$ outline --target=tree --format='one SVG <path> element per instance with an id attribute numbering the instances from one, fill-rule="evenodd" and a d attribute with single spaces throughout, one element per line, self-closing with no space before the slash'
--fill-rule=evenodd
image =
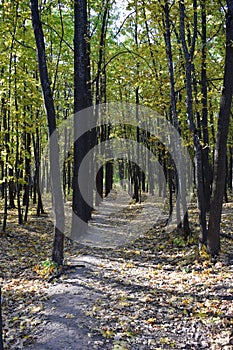
<path id="1" fill-rule="evenodd" d="M 77 227 L 77 218 L 81 219 L 83 223 L 87 223 L 90 218 L 92 209 L 84 199 L 82 196 L 79 184 L 79 171 L 83 159 L 90 147 L 91 135 L 87 133 L 78 138 L 77 133 L 80 126 L 79 116 L 81 115 L 78 113 L 91 105 L 90 80 L 90 58 L 89 51 L 88 32 L 87 9 L 87 4 L 86 0 L 74 0 L 74 24 L 75 28 L 74 35 L 74 141 L 74 160 L 73 164 L 74 168 L 73 175 L 73 211 L 72 234 L 75 234 L 76 230 L 83 230 L 83 227 Z M 85 172 L 85 179 L 82 180 L 83 186 L 82 190 L 87 194 L 89 193 L 91 198 L 92 194 L 91 177 L 89 168 L 87 168 Z M 86 120 L 82 123 L 89 123 Z"/>
<path id="2" fill-rule="evenodd" d="M 210 208 L 210 174 L 209 151 L 209 144 L 208 121 L 208 91 L 207 86 L 208 88 L 207 79 L 207 30 L 206 7 L 206 0 L 201 0 L 201 23 L 202 31 L 201 35 L 202 43 L 202 51 L 201 74 L 201 81 L 202 103 L 202 128 L 204 147 L 202 147 L 202 156 L 204 184 L 205 206 L 206 212 L 209 212 Z"/>
<path id="3" fill-rule="evenodd" d="M 180 35 L 181 39 L 185 65 L 185 74 L 186 82 L 185 80 L 186 90 L 186 106 L 187 114 L 189 122 L 189 127 L 192 134 L 195 153 L 196 168 L 197 180 L 197 195 L 198 199 L 199 219 L 201 231 L 200 238 L 200 242 L 205 244 L 207 235 L 206 230 L 206 207 L 204 194 L 203 173 L 202 154 L 202 150 L 200 140 L 197 132 L 197 128 L 194 120 L 193 105 L 192 77 L 192 64 L 195 48 L 197 36 L 197 4 L 196 0 L 193 0 L 194 15 L 193 16 L 193 37 L 189 40 L 191 45 L 190 50 L 186 41 L 185 28 L 185 7 L 183 1 L 179 1 L 180 19 Z"/>
<path id="4" fill-rule="evenodd" d="M 220 248 L 220 228 L 222 207 L 226 175 L 225 177 L 226 167 L 227 141 L 230 119 L 232 101 L 233 91 L 233 18 L 233 0 L 227 0 L 226 27 L 226 44 L 224 78 L 218 121 L 218 126 L 215 150 L 214 176 L 213 185 L 213 193 L 211 202 L 207 241 L 207 248 L 212 257 L 219 254 Z"/>
<path id="5" fill-rule="evenodd" d="M 106 3 L 104 0 L 103 2 L 101 11 L 103 11 L 101 27 L 100 33 L 100 37 L 98 57 L 97 68 L 97 74 L 95 80 L 95 100 L 97 106 L 100 103 L 106 103 L 106 71 L 104 67 L 105 62 L 106 42 L 106 37 L 109 18 L 109 0 L 106 0 Z M 104 168 L 100 167 L 96 177 L 96 186 L 99 196 L 96 196 L 95 203 L 97 206 L 100 200 L 103 196 L 103 186 Z M 98 137 L 100 142 L 104 141 L 106 132 L 106 127 L 102 126 L 100 128 Z M 97 118 L 100 116 L 96 116 Z"/>
<path id="6" fill-rule="evenodd" d="M 220 98 L 219 92 L 222 87 L 224 59 L 224 38 L 225 8 L 219 2 L 199 0 L 175 1 L 161 0 L 150 3 L 140 0 L 136 2 L 126 1 L 124 5 L 128 12 L 123 20 L 121 11 L 112 0 L 81 1 L 55 0 L 38 2 L 40 9 L 39 13 L 45 39 L 46 62 L 51 92 L 55 111 L 55 121 L 58 125 L 67 118 L 74 105 L 74 112 L 80 112 L 91 104 L 109 101 L 116 101 L 142 104 L 153 109 L 172 123 L 189 149 L 191 156 L 196 162 L 196 177 L 194 181 L 197 190 L 201 228 L 201 242 L 205 244 L 208 233 L 205 227 L 205 217 L 209 210 L 210 189 L 212 188 L 212 169 L 214 165 L 216 131 Z M 42 174 L 43 189 L 50 190 L 49 159 L 41 159 L 43 148 L 48 143 L 46 115 L 44 111 L 38 70 L 34 68 L 37 63 L 34 33 L 31 27 L 29 1 L 23 2 L 10 0 L 0 2 L 0 57 L 1 61 L 0 80 L 1 105 L 0 132 L 0 186 L 4 211 L 2 226 L 5 230 L 10 207 L 18 212 L 19 223 L 26 222 L 31 204 L 37 204 L 38 217 L 43 211 L 40 189 L 40 167 L 45 165 L 45 170 Z M 126 138 L 131 138 L 147 147 L 158 156 L 167 181 L 166 185 L 169 190 L 170 216 L 174 205 L 175 193 L 179 193 L 179 184 L 172 159 L 157 141 L 153 140 L 153 135 L 143 135 L 144 131 L 127 126 L 124 130 L 106 125 L 92 133 L 88 132 L 75 143 L 75 152 L 67 149 L 68 142 L 61 151 L 65 154 L 69 154 L 64 163 L 63 186 L 64 195 L 73 193 L 73 210 L 86 223 L 90 218 L 93 200 L 92 171 L 93 164 L 87 165 L 84 190 L 90 194 L 89 207 L 82 197 L 77 184 L 79 168 L 83 158 L 91 147 L 113 137 L 118 137 L 117 133 Z M 135 190 L 135 197 L 138 198 L 140 189 L 154 191 L 157 177 L 151 174 L 149 185 L 135 164 L 119 161 L 119 175 L 114 161 L 110 161 L 97 172 L 96 186 L 102 197 L 104 190 L 107 195 L 113 184 L 120 175 L 128 178 Z M 225 161 L 227 165 L 226 173 L 225 200 L 228 200 L 227 191 L 232 189 L 232 127 L 230 127 Z M 181 199 L 177 209 L 177 217 L 183 215 L 186 208 Z M 75 127 L 79 128 L 79 119 L 75 118 Z M 149 158 L 148 163 L 148 170 L 151 166 Z M 72 192 L 72 176 L 74 188 Z"/>
<path id="7" fill-rule="evenodd" d="M 164 15 L 164 25 L 165 29 L 164 38 L 166 46 L 166 50 L 168 65 L 169 73 L 170 93 L 171 119 L 173 124 L 178 133 L 179 131 L 179 126 L 177 108 L 177 104 L 176 100 L 177 100 L 175 89 L 174 69 L 172 49 L 171 41 L 170 24 L 170 12 L 168 0 L 165 0 L 165 3 L 163 7 Z M 182 165 L 183 163 L 181 148 L 180 141 L 175 139 L 175 145 L 179 150 L 178 155 L 179 153 L 179 168 L 181 172 L 181 178 L 177 180 L 180 182 L 181 193 L 181 201 L 183 210 L 184 224 L 184 235 L 186 239 L 190 232 L 188 218 L 186 198 L 185 181 L 185 176 Z M 177 222 L 179 226 L 181 221 L 180 218 L 180 199 L 177 197 Z M 172 205 L 170 205 L 170 215 L 172 212 Z"/>
<path id="8" fill-rule="evenodd" d="M 59 153 L 58 136 L 56 128 L 56 118 L 53 98 L 49 80 L 46 57 L 45 50 L 44 36 L 38 8 L 38 0 L 31 0 L 31 9 L 32 21 L 36 43 L 37 49 L 40 77 L 43 94 L 44 102 L 47 115 L 49 134 L 50 158 L 50 168 L 52 184 L 53 198 L 55 216 L 54 233 L 53 255 L 52 253 L 53 260 L 58 264 L 62 266 L 63 262 L 64 231 L 64 212 L 62 190 L 60 177 L 59 158 Z"/>

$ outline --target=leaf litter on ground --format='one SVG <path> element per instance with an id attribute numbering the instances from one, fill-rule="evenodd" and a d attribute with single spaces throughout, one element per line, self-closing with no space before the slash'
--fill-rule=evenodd
<path id="1" fill-rule="evenodd" d="M 76 262 L 84 262 L 85 266 L 82 275 L 78 277 L 80 284 L 99 293 L 99 298 L 92 298 L 89 292 L 90 301 L 83 305 L 83 311 L 90 323 L 84 322 L 88 330 L 87 337 L 92 349 L 226 349 L 232 349 L 233 303 L 233 287 L 232 283 L 233 261 L 233 247 L 226 238 L 222 238 L 222 250 L 217 262 L 211 262 L 205 252 L 198 252 L 197 229 L 192 221 L 193 236 L 189 243 L 185 243 L 178 232 L 166 233 L 162 223 L 127 247 L 106 250 L 81 246 L 66 239 L 65 252 L 68 263 L 72 269 L 59 278 L 55 278 L 52 283 L 48 283 L 49 276 L 57 272 L 57 268 L 50 260 L 53 238 L 53 226 L 47 217 L 33 218 L 26 225 L 18 226 L 16 222 L 16 214 L 13 213 L 7 231 L 1 234 L 0 261 L 1 265 L 0 282 L 2 286 L 3 332 L 5 349 L 20 349 L 29 346 L 36 340 L 37 333 L 45 328 L 44 316 L 46 312 L 47 299 L 51 296 L 51 289 L 69 285 L 72 276 L 77 276 Z M 228 203 L 224 208 L 224 232 L 231 232 L 232 208 Z M 59 315 L 71 322 L 76 322 L 75 311 Z M 59 308 L 56 299 L 53 299 L 54 309 Z M 191 214 L 195 221 L 196 211 Z"/>

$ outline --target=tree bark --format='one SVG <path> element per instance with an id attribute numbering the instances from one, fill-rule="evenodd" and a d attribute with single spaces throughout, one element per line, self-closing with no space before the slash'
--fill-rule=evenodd
<path id="1" fill-rule="evenodd" d="M 165 29 L 164 38 L 166 46 L 166 52 L 169 72 L 170 88 L 170 97 L 172 120 L 175 129 L 179 132 L 178 118 L 176 102 L 175 85 L 172 49 L 171 41 L 170 24 L 170 17 L 169 2 L 166 0 L 164 7 L 164 25 Z M 176 204 L 177 226 L 179 229 L 182 225 L 180 217 L 180 203 L 181 201 L 183 211 L 184 227 L 184 235 L 186 239 L 190 232 L 188 216 L 188 210 L 186 200 L 186 196 L 185 175 L 182 166 L 183 162 L 181 148 L 179 140 L 174 140 L 175 146 L 178 150 L 179 158 L 179 163 L 181 164 L 176 164 L 181 172 L 181 176 L 178 180 L 178 188 L 180 188 L 180 195 L 177 195 Z M 172 208 L 170 208 L 170 213 L 172 213 Z M 169 203 L 172 204 L 172 202 Z"/>
<path id="2" fill-rule="evenodd" d="M 25 145 L 25 149 L 27 152 L 27 154 L 25 158 L 25 181 L 26 183 L 24 189 L 24 194 L 23 203 L 25 206 L 24 222 L 27 222 L 27 219 L 29 207 L 29 197 L 30 193 L 31 177 L 31 169 L 30 171 L 31 160 L 29 156 L 30 154 L 31 156 L 31 134 L 26 132 L 26 129 L 25 131 L 25 136 L 24 134 L 25 140 L 24 139 Z M 25 130 L 26 128 L 26 123 L 25 125 Z"/>
<path id="3" fill-rule="evenodd" d="M 38 8 L 38 0 L 31 0 L 31 9 L 32 21 L 36 43 L 37 48 L 40 77 L 48 123 L 50 148 L 50 168 L 52 183 L 52 190 L 55 219 L 54 228 L 54 237 L 52 259 L 59 265 L 63 264 L 64 234 L 64 211 L 62 191 L 60 175 L 59 160 L 59 153 L 58 136 L 56 128 L 56 120 L 54 104 L 49 80 L 46 57 L 43 31 Z"/>
<path id="4" fill-rule="evenodd" d="M 105 198 L 109 194 L 112 188 L 113 182 L 113 163 L 112 161 L 108 161 L 105 166 Z"/>
<path id="5" fill-rule="evenodd" d="M 211 202 L 209 222 L 207 241 L 207 248 L 212 257 L 218 255 L 220 248 L 220 229 L 222 206 L 225 184 L 226 161 L 227 143 L 228 133 L 233 92 L 233 18 L 233 0 L 228 0 L 227 3 L 228 10 L 226 16 L 226 42 L 224 80 L 218 120 L 218 125 L 215 152 L 214 174 L 213 185 L 213 193 Z"/>
<path id="6" fill-rule="evenodd" d="M 106 4 L 104 0 L 102 6 L 104 10 L 103 11 L 101 30 L 99 46 L 99 54 L 97 67 L 96 86 L 96 105 L 103 103 L 103 98 L 106 96 L 101 96 L 105 89 L 103 85 L 105 79 L 103 79 L 103 70 L 102 66 L 104 62 L 105 55 L 106 37 L 109 13 L 109 0 L 106 0 Z M 97 192 L 100 196 L 96 196 L 95 202 L 96 206 L 100 204 L 101 198 L 103 198 L 103 189 L 104 169 L 105 168 L 101 167 L 98 172 L 96 178 L 96 186 Z M 99 129 L 98 142 L 102 142 L 105 141 L 105 133 L 106 129 L 102 125 Z M 97 115 L 99 112 L 97 108 Z"/>
<path id="7" fill-rule="evenodd" d="M 209 150 L 209 143 L 208 122 L 208 111 L 207 100 L 208 96 L 207 89 L 207 81 L 206 56 L 207 48 L 206 50 L 207 40 L 207 35 L 206 31 L 207 27 L 206 18 L 206 0 L 201 0 L 201 5 L 202 39 L 202 54 L 201 77 L 202 101 L 202 130 L 204 147 L 202 149 L 203 172 L 205 203 L 206 211 L 209 212 L 210 208 L 210 173 Z"/>
<path id="8" fill-rule="evenodd" d="M 114 168 L 113 163 L 115 161 L 111 160 L 107 162 L 106 161 L 105 168 L 105 198 L 109 194 L 112 188 L 113 184 L 113 174 Z M 109 124 L 105 126 L 105 134 L 106 140 L 109 140 L 109 138 L 111 131 L 111 125 Z"/>
<path id="9" fill-rule="evenodd" d="M 72 232 L 72 237 L 77 237 L 77 235 L 85 233 L 85 224 L 78 227 L 79 223 L 87 223 L 91 216 L 92 209 L 82 196 L 79 184 L 79 172 L 81 164 L 92 143 L 93 133 L 87 133 L 78 138 L 77 135 L 80 125 L 79 116 L 79 112 L 92 105 L 91 104 L 90 75 L 90 60 L 89 53 L 88 32 L 87 9 L 87 4 L 86 0 L 74 0 L 74 18 L 75 22 L 74 45 L 74 123 L 74 160 L 73 183 L 73 209 Z M 90 167 L 85 170 L 85 179 L 80 179 L 82 182 L 82 190 L 90 197 L 89 202 L 93 201 L 92 174 L 91 164 Z M 87 129 L 88 124 L 82 126 Z M 77 218 L 81 219 L 82 221 L 77 220 Z M 81 175 L 83 178 L 84 174 Z"/>
<path id="10" fill-rule="evenodd" d="M 183 52 L 184 56 L 185 64 L 186 91 L 186 107 L 189 123 L 189 128 L 192 133 L 193 141 L 194 145 L 196 166 L 197 186 L 198 208 L 199 212 L 200 232 L 200 243 L 202 244 L 206 243 L 207 236 L 206 221 L 206 209 L 204 191 L 202 154 L 202 150 L 196 127 L 194 119 L 193 110 L 192 75 L 192 62 L 194 53 L 197 34 L 197 4 L 196 0 L 193 0 L 194 22 L 194 29 L 192 40 L 190 39 L 191 48 L 188 51 L 188 46 L 186 41 L 185 28 L 185 6 L 183 1 L 179 1 L 180 19 L 180 32 Z"/>

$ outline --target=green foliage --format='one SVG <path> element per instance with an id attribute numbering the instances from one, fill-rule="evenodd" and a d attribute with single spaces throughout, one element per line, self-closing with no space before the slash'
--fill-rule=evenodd
<path id="1" fill-rule="evenodd" d="M 136 103 L 135 93 L 137 89 L 139 96 L 139 103 L 149 107 L 170 120 L 171 116 L 170 95 L 170 86 L 165 39 L 165 24 L 164 9 L 165 1 L 128 1 L 116 5 L 114 1 L 100 0 L 88 0 L 89 28 L 90 60 L 93 103 L 96 90 L 96 79 L 99 73 L 106 83 L 106 102 L 122 101 Z M 40 85 L 35 42 L 30 16 L 30 1 L 10 1 L 0 2 L 0 58 L 1 62 L 0 83 L 1 112 L 0 135 L 0 160 L 8 170 L 12 168 L 20 184 L 25 185 L 25 159 L 29 159 L 32 167 L 35 163 L 35 144 L 31 143 L 31 147 L 28 151 L 25 142 L 25 135 L 29 134 L 33 137 L 38 133 L 40 151 L 47 143 L 47 125 Z M 44 1 L 40 6 L 46 49 L 50 79 L 56 110 L 58 125 L 73 112 L 73 1 L 56 1 Z M 209 147 L 211 158 L 213 153 L 218 110 L 221 94 L 224 62 L 225 22 L 225 13 L 220 4 L 212 1 L 205 4 L 207 23 L 207 38 L 205 46 L 208 96 L 207 100 L 209 144 L 205 146 L 202 137 L 203 130 L 198 126 L 202 146 Z M 179 30 L 180 25 L 179 12 L 179 2 L 174 2 L 169 6 L 170 28 L 177 110 L 181 135 L 192 156 L 194 155 L 193 139 L 190 131 L 186 114 L 185 70 Z M 202 113 L 202 58 L 203 45 L 201 35 L 201 5 L 198 1 L 197 12 L 198 30 L 194 55 L 192 62 L 193 68 L 192 79 L 196 81 L 196 89 L 193 100 L 194 118 L 197 123 L 197 115 Z M 193 19 L 194 15 L 193 2 L 188 0 L 185 3 L 185 29 L 189 49 L 193 33 Z M 104 44 L 101 48 L 100 41 L 105 9 L 108 9 Z M 10 176 L 7 170 L 0 174 L 0 181 L 10 181 Z M 229 148 L 232 143 L 232 125 L 229 136 Z M 101 68 L 97 66 L 102 52 Z M 70 158 L 72 164 L 72 154 Z"/>
<path id="2" fill-rule="evenodd" d="M 53 261 L 49 259 L 45 259 L 47 260 L 42 261 L 37 265 L 34 267 L 34 271 L 40 276 L 43 278 L 48 278 L 52 273 L 58 269 L 58 264 L 57 264 Z"/>
<path id="3" fill-rule="evenodd" d="M 59 266 L 53 261 L 48 259 L 46 260 L 41 262 L 42 267 L 45 268 L 56 268 Z"/>
<path id="4" fill-rule="evenodd" d="M 183 237 L 175 237 L 173 240 L 173 244 L 177 247 L 185 247 L 185 243 L 183 239 L 181 238 Z"/>

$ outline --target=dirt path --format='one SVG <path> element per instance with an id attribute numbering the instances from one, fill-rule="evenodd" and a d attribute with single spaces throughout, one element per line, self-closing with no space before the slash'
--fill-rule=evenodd
<path id="1" fill-rule="evenodd" d="M 211 263 L 206 256 L 198 254 L 198 242 L 194 236 L 189 244 L 185 244 L 177 232 L 167 233 L 161 221 L 156 227 L 128 245 L 112 249 L 80 246 L 73 245 L 73 255 L 67 257 L 69 268 L 66 274 L 46 284 L 40 295 L 34 294 L 34 308 L 40 306 L 35 316 L 39 321 L 37 326 L 27 325 L 31 330 L 31 337 L 35 340 L 33 344 L 26 346 L 22 335 L 22 347 L 13 344 L 8 350 L 89 350 L 130 350 L 189 349 L 232 350 L 233 346 L 232 326 L 233 322 L 233 286 L 232 282 L 233 266 L 233 245 L 229 245 L 229 240 L 222 239 L 222 252 L 217 262 Z M 97 211 L 91 226 L 104 226 L 108 230 L 115 224 L 121 228 L 126 226 L 120 224 L 121 220 L 129 222 L 135 218 L 131 203 L 127 210 L 121 207 L 117 214 L 107 202 L 101 205 L 105 214 L 101 216 Z M 225 233 L 231 232 L 232 222 L 232 206 L 226 205 L 223 214 L 223 229 Z M 20 310 L 25 310 L 25 304 L 19 304 L 15 323 L 20 318 L 20 325 L 25 325 L 24 316 L 28 319 L 31 311 L 25 316 Z M 194 220 L 192 224 L 193 232 L 195 232 L 195 217 L 197 213 L 193 211 L 192 216 Z M 21 232 L 22 246 L 26 240 Z M 10 292 L 12 287 L 8 284 L 7 288 Z M 16 279 L 13 286 L 15 292 Z M 25 282 L 19 280 L 19 285 Z M 41 251 L 40 245 L 37 251 Z M 47 297 L 44 301 L 44 293 Z"/>
<path id="2" fill-rule="evenodd" d="M 108 339 L 105 333 L 105 328 L 101 329 L 104 336 L 101 336 L 98 320 L 92 316 L 90 311 L 98 301 L 107 302 L 109 294 L 97 287 L 96 286 L 95 276 L 98 271 L 98 266 L 105 266 L 106 262 L 102 256 L 96 257 L 89 255 L 71 258 L 71 264 L 76 265 L 81 263 L 85 266 L 73 270 L 68 277 L 58 281 L 45 291 L 49 300 L 44 304 L 44 310 L 39 317 L 43 317 L 43 322 L 36 332 L 37 340 L 35 344 L 27 348 L 28 350 L 71 349 L 75 350 L 96 349 L 113 349 L 113 339 Z M 155 218 L 159 218 L 162 202 L 161 200 L 155 204 L 150 198 L 146 198 L 146 202 L 139 204 L 135 203 L 130 196 L 123 190 L 113 191 L 103 201 L 93 213 L 89 226 L 88 232 L 82 243 L 89 247 L 108 248 L 114 248 L 120 245 L 129 244 L 142 234 L 142 227 L 145 232 L 151 228 L 155 222 Z M 122 346 L 122 349 L 127 348 Z"/>
<path id="3" fill-rule="evenodd" d="M 81 243 L 89 246 L 103 248 L 114 248 L 132 243 L 138 237 L 145 233 L 155 225 L 158 220 L 165 220 L 163 211 L 164 199 L 155 196 L 151 196 L 144 194 L 142 196 L 144 200 L 140 203 L 135 203 L 127 192 L 120 189 L 116 190 L 112 190 L 110 194 L 104 199 L 93 213 L 89 225 L 87 234 L 81 239 Z"/>
<path id="4" fill-rule="evenodd" d="M 101 336 L 99 332 L 97 319 L 87 315 L 89 310 L 92 308 L 97 299 L 105 297 L 102 292 L 97 290 L 92 286 L 88 277 L 93 268 L 92 266 L 99 261 L 86 257 L 77 259 L 76 263 L 84 264 L 85 267 L 77 268 L 70 272 L 68 276 L 59 279 L 57 283 L 53 283 L 46 291 L 48 299 L 43 306 L 43 311 L 39 314 L 43 321 L 36 332 L 36 343 L 24 349 L 30 350 L 55 350 L 59 349 L 66 350 L 70 349 L 75 350 L 83 350 L 108 348 L 106 339 Z"/>
<path id="5" fill-rule="evenodd" d="M 57 350 L 122 349 L 140 350 L 171 349 L 193 349 L 232 350 L 232 319 L 233 315 L 232 294 L 232 278 L 233 266 L 223 262 L 216 265 L 207 265 L 197 261 L 193 267 L 188 258 L 182 259 L 178 252 L 173 255 L 159 254 L 152 260 L 146 250 L 142 250 L 139 256 L 137 249 L 126 252 L 118 252 L 107 254 L 93 251 L 91 256 L 86 255 L 71 259 L 72 264 L 85 263 L 85 268 L 76 268 L 60 279 L 47 290 L 49 300 L 44 303 L 44 308 L 40 316 L 45 320 L 36 331 L 37 340 L 34 345 L 24 348 L 28 350 Z"/>

